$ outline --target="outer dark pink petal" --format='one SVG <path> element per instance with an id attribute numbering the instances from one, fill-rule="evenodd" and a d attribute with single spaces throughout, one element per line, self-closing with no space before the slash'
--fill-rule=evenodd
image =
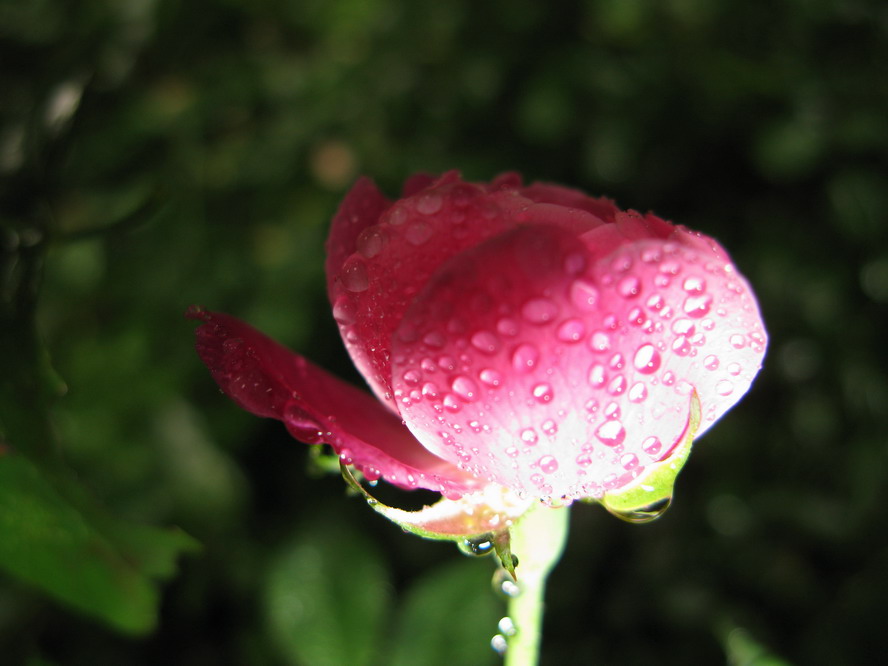
<path id="1" fill-rule="evenodd" d="M 553 226 L 524 227 L 493 238 L 446 263 L 407 313 L 394 340 L 393 384 L 409 427 L 426 447 L 477 475 L 531 495 L 594 496 L 623 487 L 643 472 L 645 465 L 668 455 L 687 429 L 692 391 L 697 390 L 703 410 L 702 432 L 746 391 L 761 362 L 766 340 L 753 296 L 715 242 L 654 219 L 630 216 L 580 237 Z M 446 346 L 433 348 L 423 342 L 436 335 L 447 340 Z M 659 237 L 670 228 L 670 238 Z"/>
<path id="2" fill-rule="evenodd" d="M 340 274 L 343 262 L 356 251 L 356 239 L 364 229 L 378 222 L 380 216 L 392 203 L 385 198 L 371 179 L 362 176 L 347 194 L 341 204 L 332 222 L 326 245 L 327 256 L 325 266 L 328 279 L 328 292 L 332 298 L 334 277 Z"/>
<path id="3" fill-rule="evenodd" d="M 311 443 L 326 442 L 372 480 L 381 476 L 391 483 L 408 488 L 423 487 L 453 496 L 472 491 L 478 487 L 477 481 L 423 448 L 397 418 L 366 393 L 338 379 L 260 333 L 240 320 L 224 314 L 193 309 L 188 316 L 204 322 L 196 331 L 198 353 L 223 391 L 245 409 L 258 415 L 283 420 L 293 437 Z"/>
<path id="4" fill-rule="evenodd" d="M 517 224 L 509 209 L 505 209 L 489 197 L 483 187 L 458 181 L 456 173 L 445 175 L 429 188 L 397 202 L 383 214 L 376 224 L 364 228 L 357 238 L 355 252 L 345 260 L 341 268 L 328 274 L 334 315 L 352 359 L 379 398 L 395 409 L 391 386 L 391 338 L 409 304 L 438 267 L 450 257 Z"/>
<path id="5" fill-rule="evenodd" d="M 574 208 L 586 211 L 606 222 L 613 222 L 619 210 L 611 199 L 605 198 L 597 198 L 591 197 L 581 191 L 553 184 L 536 182 L 519 190 L 522 196 L 539 203 L 555 204 L 569 208 Z"/>

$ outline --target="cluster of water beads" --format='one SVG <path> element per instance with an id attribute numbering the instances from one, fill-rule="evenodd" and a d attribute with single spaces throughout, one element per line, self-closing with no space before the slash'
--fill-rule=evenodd
<path id="1" fill-rule="evenodd" d="M 513 621 L 510 617 L 506 616 L 499 620 L 497 627 L 500 632 L 493 636 L 490 643 L 493 650 L 501 656 L 505 654 L 508 648 L 508 639 L 517 635 L 518 630 Z"/>

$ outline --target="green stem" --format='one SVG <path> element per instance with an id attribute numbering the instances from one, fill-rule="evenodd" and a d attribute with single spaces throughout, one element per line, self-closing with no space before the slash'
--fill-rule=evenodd
<path id="1" fill-rule="evenodd" d="M 545 586 L 548 575 L 561 556 L 568 532 L 569 508 L 551 508 L 540 505 L 526 513 L 511 531 L 511 548 L 520 560 L 516 571 L 520 593 L 510 598 L 508 606 L 508 613 L 516 630 L 515 634 L 508 637 L 505 658 L 505 666 L 534 666 L 538 663 L 542 632 Z"/>

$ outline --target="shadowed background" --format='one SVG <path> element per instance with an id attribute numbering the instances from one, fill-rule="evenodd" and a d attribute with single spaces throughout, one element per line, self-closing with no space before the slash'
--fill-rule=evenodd
<path id="1" fill-rule="evenodd" d="M 879 653 L 888 565 L 884 516 L 888 391 L 884 329 L 888 287 L 888 7 L 875 0 L 791 0 L 763 5 L 732 0 L 574 0 L 552 7 L 528 0 L 434 2 L 430 0 L 86 1 L 0 2 L 0 551 L 0 661 L 12 664 L 495 664 L 488 642 L 505 607 L 489 588 L 492 560 L 463 558 L 454 547 L 403 534 L 346 493 L 338 476 L 309 473 L 308 447 L 289 440 L 282 426 L 244 414 L 220 394 L 194 352 L 184 309 L 193 302 L 239 316 L 339 375 L 360 382 L 344 351 L 324 296 L 322 243 L 337 203 L 358 174 L 369 174 L 392 196 L 414 171 L 458 168 L 470 179 L 485 180 L 507 169 L 614 198 L 622 207 L 649 210 L 720 239 L 757 291 L 771 340 L 763 372 L 746 398 L 700 441 L 679 481 L 671 511 L 650 526 L 625 525 L 596 506 L 575 506 L 567 553 L 550 581 L 543 656 L 544 664 L 858 664 Z"/>

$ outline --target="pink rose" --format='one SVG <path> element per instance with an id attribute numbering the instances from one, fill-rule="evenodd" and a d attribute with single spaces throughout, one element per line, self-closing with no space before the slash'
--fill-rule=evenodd
<path id="1" fill-rule="evenodd" d="M 205 322 L 197 331 L 197 350 L 223 391 L 249 412 L 282 420 L 294 438 L 311 443 L 325 442 L 370 480 L 380 478 L 404 488 L 429 488 L 454 499 L 494 488 L 510 490 L 516 498 L 564 501 L 628 492 L 685 444 L 702 434 L 746 392 L 761 365 L 767 339 L 754 294 L 717 241 L 649 214 L 620 211 L 613 202 L 549 183 L 523 186 L 517 174 L 503 174 L 489 183 L 465 183 L 455 171 L 436 178 L 419 174 L 406 181 L 402 197 L 393 203 L 368 179 L 360 179 L 346 197 L 333 221 L 327 246 L 328 293 L 345 345 L 376 397 L 345 383 L 231 316 L 193 309 L 189 315 Z"/>

